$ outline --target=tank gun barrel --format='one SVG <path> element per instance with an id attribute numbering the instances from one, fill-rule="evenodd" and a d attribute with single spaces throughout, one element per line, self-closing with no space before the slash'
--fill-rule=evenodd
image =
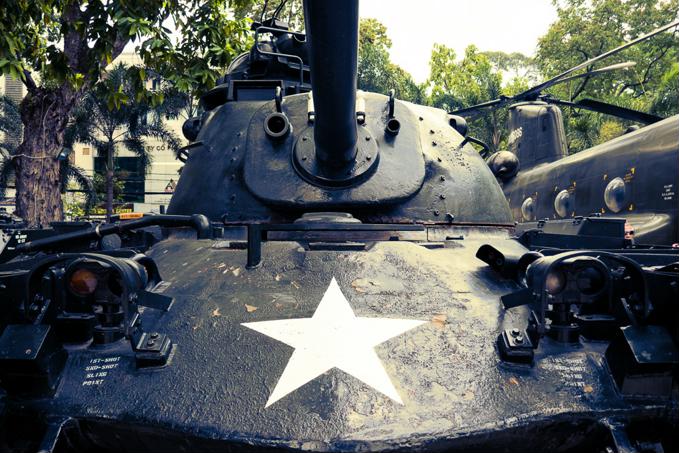
<path id="1" fill-rule="evenodd" d="M 320 164 L 328 170 L 342 169 L 355 159 L 357 151 L 357 124 L 355 111 L 357 82 L 358 26 L 358 0 L 349 0 L 338 2 L 327 0 L 304 0 L 304 12 L 307 36 L 310 44 L 310 62 L 312 89 L 315 113 L 314 132 L 315 152 Z"/>

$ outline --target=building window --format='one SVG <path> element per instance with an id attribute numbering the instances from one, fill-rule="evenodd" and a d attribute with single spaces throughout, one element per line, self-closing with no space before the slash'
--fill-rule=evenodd
<path id="1" fill-rule="evenodd" d="M 82 151 L 82 155 L 87 156 L 85 155 L 90 155 L 90 148 L 88 147 L 83 147 Z"/>

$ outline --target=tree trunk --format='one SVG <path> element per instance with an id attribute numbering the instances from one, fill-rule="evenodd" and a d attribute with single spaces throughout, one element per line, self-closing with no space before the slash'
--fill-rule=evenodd
<path id="1" fill-rule="evenodd" d="M 107 152 L 106 186 L 107 195 L 106 202 L 106 221 L 110 223 L 113 212 L 113 188 L 114 182 L 113 178 L 114 174 L 114 167 L 113 150 L 111 146 L 109 145 Z"/>
<path id="2" fill-rule="evenodd" d="M 64 135 L 69 115 L 74 105 L 76 94 L 67 85 L 56 89 L 38 88 L 25 97 L 20 106 L 22 120 L 24 127 L 23 141 L 19 147 L 16 160 L 16 212 L 31 226 L 39 226 L 46 227 L 50 222 L 62 220 L 63 216 L 60 187 L 60 163 L 57 157 L 62 150 Z"/>

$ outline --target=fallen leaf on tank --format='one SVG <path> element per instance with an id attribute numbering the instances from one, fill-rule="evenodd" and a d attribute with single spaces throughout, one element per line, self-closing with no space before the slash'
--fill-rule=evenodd
<path id="1" fill-rule="evenodd" d="M 300 285 L 296 282 L 295 281 L 291 281 L 291 285 L 297 289 L 300 289 Z"/>
<path id="2" fill-rule="evenodd" d="M 438 328 L 443 328 L 447 322 L 447 316 L 444 314 L 437 314 L 432 317 L 432 323 Z"/>
<path id="3" fill-rule="evenodd" d="M 594 391 L 593 386 L 589 385 L 585 385 L 583 389 L 585 393 L 590 393 Z"/>
<path id="4" fill-rule="evenodd" d="M 258 307 L 246 304 L 245 305 L 246 311 L 249 313 L 251 313 L 257 310 L 258 308 Z"/>
<path id="5" fill-rule="evenodd" d="M 237 277 L 238 276 L 240 275 L 241 269 L 238 267 L 236 268 L 232 271 L 233 275 Z"/>
<path id="6" fill-rule="evenodd" d="M 368 279 L 360 278 L 362 279 L 357 279 L 352 282 L 351 285 L 354 289 L 357 292 L 362 293 L 366 292 L 366 287 L 371 286 L 377 286 L 379 285 L 375 282 Z"/>
<path id="7" fill-rule="evenodd" d="M 221 315 L 220 308 L 218 307 L 211 312 L 211 316 L 214 317 L 220 317 Z"/>
<path id="8" fill-rule="evenodd" d="M 282 277 L 281 276 L 280 274 L 276 274 L 274 278 L 276 282 L 277 281 L 280 281 Z"/>
<path id="9" fill-rule="evenodd" d="M 519 381 L 514 377 L 510 377 L 508 381 L 509 383 L 510 384 L 515 385 L 519 385 Z"/>

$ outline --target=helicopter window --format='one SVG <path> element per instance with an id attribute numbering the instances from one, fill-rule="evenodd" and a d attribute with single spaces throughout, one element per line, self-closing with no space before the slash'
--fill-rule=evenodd
<path id="1" fill-rule="evenodd" d="M 626 190 L 625 183 L 622 178 L 616 177 L 608 183 L 605 189 L 604 196 L 604 200 L 606 205 L 612 212 L 617 213 L 621 211 L 626 206 Z"/>
<path id="2" fill-rule="evenodd" d="M 563 218 L 568 216 L 568 213 L 574 211 L 574 205 L 572 197 L 567 190 L 563 190 L 559 192 L 555 198 L 554 204 L 554 208 L 558 215 Z"/>
<path id="3" fill-rule="evenodd" d="M 528 221 L 533 219 L 534 215 L 534 202 L 532 198 L 533 197 L 527 197 L 522 204 L 521 208 L 521 212 L 524 220 Z"/>

